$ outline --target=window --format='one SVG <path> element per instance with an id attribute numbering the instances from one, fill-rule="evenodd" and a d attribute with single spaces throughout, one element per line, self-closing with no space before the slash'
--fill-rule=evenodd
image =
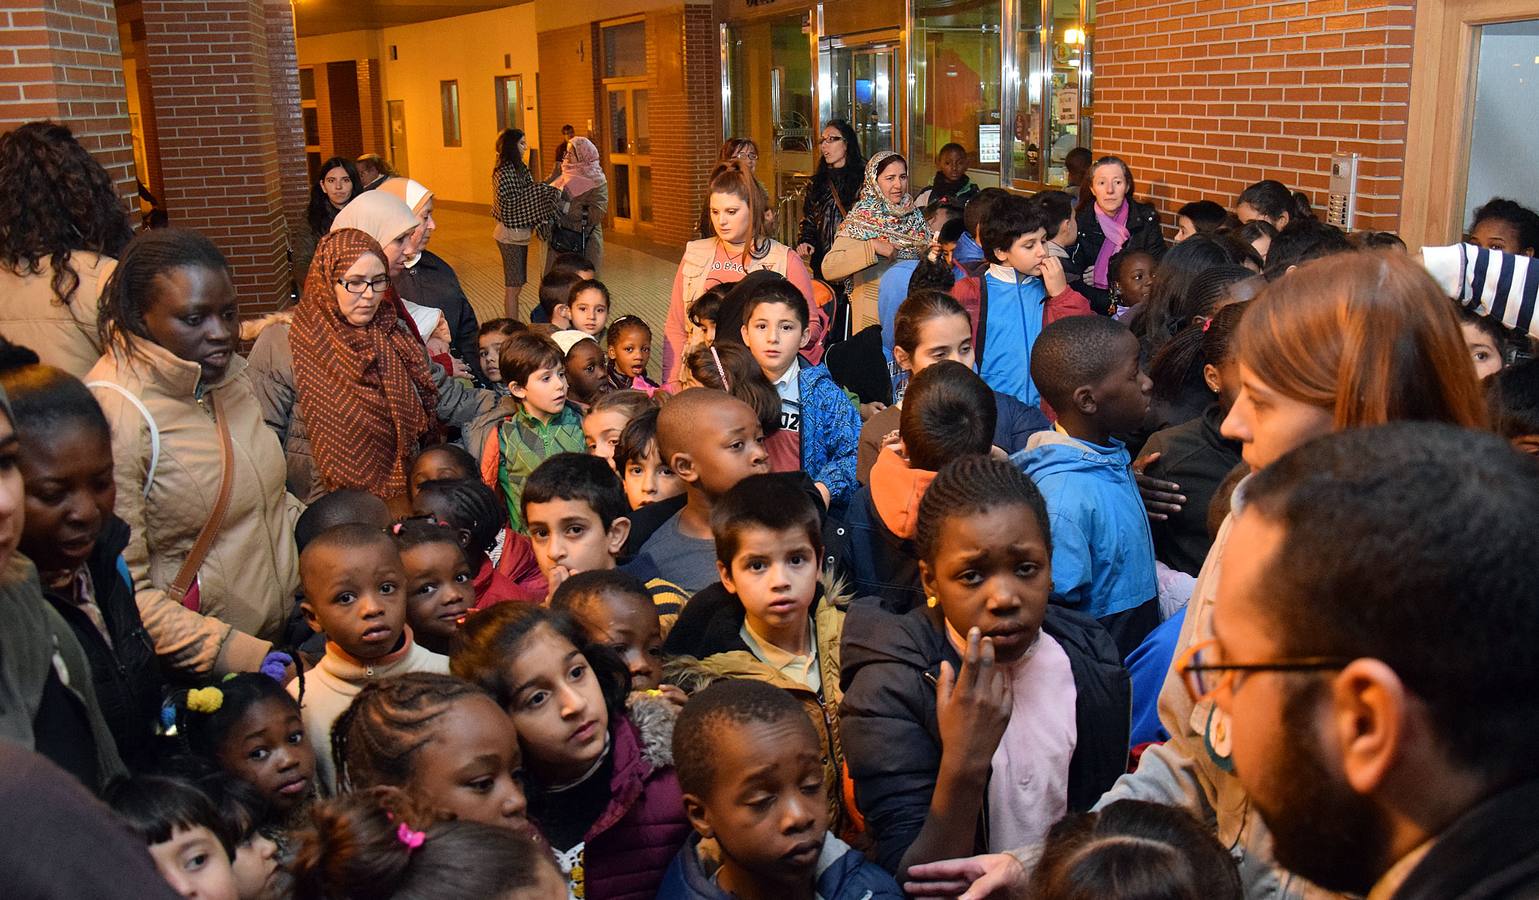
<path id="1" fill-rule="evenodd" d="M 1071 148 L 1090 145 L 1090 104 L 1091 48 L 1094 0 L 1017 0 L 1013 47 L 1016 89 L 1011 143 L 1010 172 L 1017 187 L 1030 190 L 1065 185 L 1064 158 Z"/>
<path id="2" fill-rule="evenodd" d="M 316 101 L 316 88 L 314 71 L 313 67 L 304 67 L 299 69 L 299 80 L 301 101 Z"/>
<path id="3" fill-rule="evenodd" d="M 614 25 L 607 25 L 602 28 L 603 65 L 603 77 L 610 78 L 646 76 L 646 44 L 645 21 L 637 20 Z"/>
<path id="4" fill-rule="evenodd" d="M 495 93 L 497 105 L 497 127 L 499 131 L 510 128 L 523 129 L 524 125 L 522 101 L 521 76 L 498 76 L 495 80 Z"/>
<path id="5" fill-rule="evenodd" d="M 993 0 L 975 4 L 956 4 L 947 0 L 915 0 L 911 49 L 910 112 L 912 124 L 909 141 L 910 182 L 918 191 L 933 178 L 937 153 L 947 143 L 958 143 L 967 150 L 973 180 L 983 185 L 997 184 L 1000 166 L 1001 94 L 1001 2 Z"/>
<path id="6" fill-rule="evenodd" d="M 459 90 L 457 80 L 440 81 L 440 92 L 442 113 L 444 147 L 461 147 L 462 143 Z"/>
<path id="7" fill-rule="evenodd" d="M 1471 225 L 1474 210 L 1496 196 L 1515 197 L 1529 206 L 1539 194 L 1539 171 L 1530 165 L 1514 165 L 1513 161 L 1526 158 L 1539 138 L 1539 121 L 1512 113 L 1532 101 L 1539 65 L 1539 18 L 1523 21 L 1489 24 L 1479 29 L 1479 55 L 1474 77 L 1475 84 L 1471 136 L 1468 143 L 1469 169 L 1460 228 Z"/>

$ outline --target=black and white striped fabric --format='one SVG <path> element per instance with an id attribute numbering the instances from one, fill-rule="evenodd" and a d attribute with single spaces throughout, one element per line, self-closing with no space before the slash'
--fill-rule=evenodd
<path id="1" fill-rule="evenodd" d="M 1448 296 L 1476 315 L 1496 319 L 1506 326 L 1533 337 L 1539 337 L 1539 321 L 1535 310 L 1539 303 L 1539 259 L 1484 249 L 1470 243 L 1442 247 L 1423 247 L 1422 262 Z"/>

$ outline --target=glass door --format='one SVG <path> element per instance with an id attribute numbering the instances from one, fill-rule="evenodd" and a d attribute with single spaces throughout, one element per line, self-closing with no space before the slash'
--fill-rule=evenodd
<path id="1" fill-rule="evenodd" d="M 630 234 L 652 222 L 652 190 L 648 91 L 643 82 L 620 84 L 609 83 L 605 85 L 608 146 L 610 210 L 616 229 Z"/>
<path id="2" fill-rule="evenodd" d="M 812 173 L 817 159 L 818 122 L 815 98 L 815 43 L 803 29 L 803 11 L 771 19 L 725 26 L 723 39 L 726 61 L 724 136 L 753 139 L 761 154 L 754 172 L 777 204 Z M 789 219 L 793 230 L 799 217 L 799 208 L 782 210 L 782 224 Z"/>
<path id="3" fill-rule="evenodd" d="M 820 62 L 827 79 L 827 95 L 831 118 L 843 118 L 849 121 L 858 136 L 862 153 L 868 158 L 877 151 L 900 149 L 899 128 L 893 97 L 900 83 L 899 60 L 901 45 L 895 38 L 850 43 L 844 38 L 825 40 Z"/>

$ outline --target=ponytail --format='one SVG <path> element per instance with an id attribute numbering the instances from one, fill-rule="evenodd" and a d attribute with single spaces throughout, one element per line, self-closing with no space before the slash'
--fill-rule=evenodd
<path id="1" fill-rule="evenodd" d="M 719 193 L 737 197 L 749 207 L 749 232 L 745 247 L 745 254 L 758 258 L 767 254 L 770 241 L 766 219 L 769 208 L 769 198 L 764 188 L 753 176 L 742 161 L 734 159 L 717 164 L 710 175 L 707 194 L 707 212 L 709 216 L 709 195 Z"/>

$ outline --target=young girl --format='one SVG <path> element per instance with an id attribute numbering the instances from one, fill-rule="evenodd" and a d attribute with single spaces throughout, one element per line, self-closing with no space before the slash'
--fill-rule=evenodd
<path id="1" fill-rule="evenodd" d="M 1234 860 L 1212 834 L 1187 812 L 1162 804 L 1137 800 L 1122 800 L 1111 804 L 1099 812 L 1069 816 L 1052 828 L 1032 878 L 1033 896 L 1045 900 L 1128 900 L 1141 897 L 1200 898 L 1207 900 L 1240 900 L 1244 896 Z"/>
<path id="2" fill-rule="evenodd" d="M 632 389 L 644 392 L 650 398 L 661 387 L 647 377 L 646 372 L 651 354 L 652 332 L 647 323 L 637 316 L 627 315 L 618 319 L 610 326 L 607 337 L 608 377 L 617 390 Z"/>
<path id="3" fill-rule="evenodd" d="M 546 586 L 527 542 L 510 541 L 505 518 L 505 508 L 488 486 L 473 477 L 434 480 L 421 485 L 413 502 L 413 514 L 428 516 L 454 530 L 472 574 L 473 600 L 472 608 L 477 610 L 508 601 L 537 602 L 545 596 Z M 493 559 L 492 552 L 503 548 L 502 561 L 506 568 Z"/>
<path id="4" fill-rule="evenodd" d="M 696 385 L 725 391 L 742 400 L 754 409 L 764 435 L 764 448 L 769 455 L 770 469 L 775 472 L 793 472 L 801 470 L 802 462 L 797 434 L 781 429 L 782 402 L 776 386 L 771 383 L 748 349 L 737 341 L 726 341 L 697 349 L 688 354 L 686 363 Z"/>
<path id="5" fill-rule="evenodd" d="M 333 727 L 333 748 L 338 767 L 338 788 L 344 792 L 386 787 L 397 789 L 417 806 L 439 818 L 478 822 L 533 837 L 520 778 L 521 759 L 517 735 L 510 719 L 485 691 L 460 679 L 436 673 L 411 673 L 367 684 Z"/>
<path id="6" fill-rule="evenodd" d="M 1459 314 L 1461 331 L 1477 376 L 1483 379 L 1500 372 L 1506 367 L 1508 359 L 1509 334 L 1499 321 L 1460 309 Z"/>
<path id="7" fill-rule="evenodd" d="M 453 673 L 487 688 L 513 719 L 523 754 L 531 817 L 557 853 L 574 898 L 651 900 L 672 858 L 690 831 L 668 743 L 672 717 L 667 704 L 645 704 L 632 719 L 624 707 L 631 679 L 624 664 L 608 649 L 591 642 L 568 615 L 536 606 L 505 604 L 470 619 L 452 663 Z"/>
<path id="8" fill-rule="evenodd" d="M 976 369 L 972 325 L 965 308 L 954 298 L 939 290 L 914 291 L 900 306 L 894 321 L 894 362 L 910 378 L 937 362 L 950 359 Z M 1030 435 L 1051 426 L 1040 410 L 1006 394 L 993 392 L 997 415 L 993 444 L 1010 454 L 1023 449 Z M 903 397 L 899 392 L 896 403 L 872 416 L 862 427 L 859 438 L 857 461 L 857 480 L 867 484 L 884 438 L 898 429 Z"/>
<path id="9" fill-rule="evenodd" d="M 1148 374 L 1153 383 L 1152 404 L 1146 422 L 1151 430 L 1175 426 L 1199 417 L 1212 401 L 1215 389 L 1205 376 L 1204 359 L 1201 352 L 1205 332 L 1213 327 L 1212 322 L 1220 308 L 1247 300 L 1253 296 L 1260 279 L 1245 283 L 1253 277 L 1247 268 L 1231 266 L 1220 266 L 1206 270 L 1196 278 L 1181 305 L 1166 321 L 1175 327 L 1157 350 L 1150 350 Z M 1207 240 L 1199 236 L 1194 241 Z"/>
<path id="10" fill-rule="evenodd" d="M 478 357 L 482 371 L 489 385 L 499 397 L 507 396 L 507 390 L 500 373 L 499 358 L 501 348 L 508 338 L 527 329 L 525 324 L 510 318 L 498 318 L 482 323 L 478 332 Z"/>
<path id="11" fill-rule="evenodd" d="M 554 333 L 551 337 L 564 353 L 564 371 L 570 391 L 570 400 L 585 414 L 601 397 L 615 389 L 609 379 L 603 350 L 595 339 L 581 331 L 573 329 Z"/>
<path id="12" fill-rule="evenodd" d="M 510 900 L 565 900 L 563 880 L 538 841 L 474 821 L 441 821 L 417 811 L 401 793 L 385 787 L 341 796 L 316 807 L 293 867 L 296 900 L 330 900 L 341 897 L 383 900 L 424 900 L 449 897 L 506 898 Z"/>
<path id="13" fill-rule="evenodd" d="M 603 282 L 590 278 L 575 283 L 571 290 L 568 303 L 569 313 L 573 328 L 580 331 L 601 342 L 605 340 L 605 329 L 608 323 L 611 300 L 609 291 Z"/>
<path id="14" fill-rule="evenodd" d="M 582 572 L 570 577 L 559 586 L 551 598 L 551 609 L 569 613 L 594 641 L 606 644 L 623 659 L 631 676 L 631 688 L 636 691 L 656 691 L 661 685 L 663 666 L 663 632 L 658 610 L 645 585 L 633 576 L 616 569 Z"/>
<path id="15" fill-rule="evenodd" d="M 614 463 L 624 485 L 631 510 L 637 510 L 643 506 L 682 495 L 684 491 L 683 483 L 660 458 L 656 442 L 658 410 L 654 408 L 642 412 L 626 425 L 615 448 Z"/>
<path id="16" fill-rule="evenodd" d="M 459 627 L 476 602 L 472 570 L 458 530 L 430 516 L 399 521 L 390 527 L 406 574 L 406 618 L 417 643 L 436 653 L 447 655 Z"/>
<path id="17" fill-rule="evenodd" d="M 435 480 L 469 478 L 474 477 L 479 468 L 469 452 L 455 444 L 441 444 L 424 449 L 413 462 L 409 475 L 408 496 L 414 499 L 416 492 L 424 483 Z"/>
<path id="18" fill-rule="evenodd" d="M 1494 198 L 1475 210 L 1470 230 L 1471 242 L 1486 249 L 1501 251 L 1518 255 L 1533 256 L 1539 247 L 1539 213 L 1512 200 L 1501 198 Z"/>
<path id="19" fill-rule="evenodd" d="M 1118 319 L 1127 319 L 1151 297 L 1153 289 L 1153 277 L 1156 261 L 1153 255 L 1144 250 L 1133 250 L 1125 253 L 1119 253 L 1108 263 L 1108 274 L 1110 286 L 1107 296 Z"/>
<path id="20" fill-rule="evenodd" d="M 275 653 L 264 666 L 272 673 L 239 673 L 209 686 L 173 694 L 174 723 L 189 753 L 214 762 L 229 774 L 256 787 L 277 820 L 287 820 L 314 797 L 316 785 L 316 755 L 303 727 L 299 705 L 273 676 L 282 674 L 286 657 Z"/>
<path id="21" fill-rule="evenodd" d="M 921 501 L 916 539 L 922 583 L 930 602 L 902 615 L 857 603 L 846 618 L 842 661 L 845 692 L 841 713 L 843 744 L 859 807 L 876 842 L 877 860 L 896 873 L 913 864 L 971 854 L 982 848 L 995 852 L 1038 842 L 1066 811 L 1088 809 L 1125 769 L 1129 710 L 1128 678 L 1110 637 L 1092 618 L 1048 603 L 1052 588 L 1045 502 L 1029 478 L 1009 462 L 966 455 L 942 467 Z"/>
<path id="22" fill-rule="evenodd" d="M 642 412 L 654 406 L 650 395 L 639 390 L 618 389 L 602 396 L 584 418 L 582 426 L 589 454 L 605 459 L 611 466 L 615 468 L 614 453 L 620 435 L 629 421 Z"/>
<path id="23" fill-rule="evenodd" d="M 688 349 L 692 351 L 695 347 L 703 345 L 708 346 L 714 343 L 717 323 L 719 319 L 721 307 L 727 294 L 731 291 L 733 284 L 717 284 L 708 289 L 691 305 L 688 315 L 689 323 L 696 332 L 697 341 Z"/>
<path id="24" fill-rule="evenodd" d="M 267 829 L 268 805 L 257 790 L 248 783 L 217 770 L 212 773 L 193 777 L 194 784 L 213 801 L 223 823 L 223 833 L 229 837 L 234 847 L 232 869 L 238 900 L 283 900 L 290 896 L 287 874 L 279 869 L 280 846 Z"/>

